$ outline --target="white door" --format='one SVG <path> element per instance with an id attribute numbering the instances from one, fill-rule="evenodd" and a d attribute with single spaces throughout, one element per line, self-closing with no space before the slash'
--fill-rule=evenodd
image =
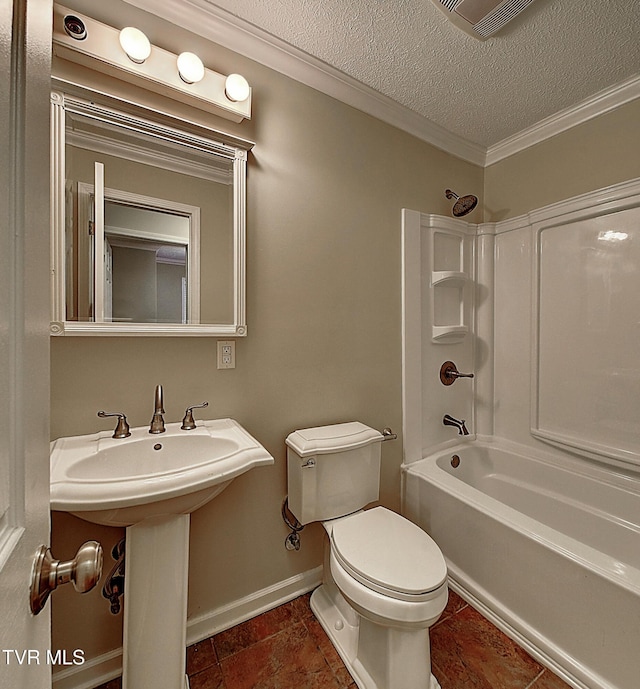
<path id="1" fill-rule="evenodd" d="M 104 320 L 108 322 L 113 321 L 113 250 L 109 240 L 105 235 L 104 242 Z"/>
<path id="2" fill-rule="evenodd" d="M 29 585 L 33 558 L 39 544 L 49 544 L 49 455 L 48 451 L 49 387 L 49 170 L 47 152 L 49 148 L 49 107 L 52 4 L 50 0 L 4 0 L 0 4 L 0 184 L 0 689 L 48 689 L 51 684 L 47 653 L 50 649 L 50 621 L 49 604 L 37 618 L 29 611 Z"/>

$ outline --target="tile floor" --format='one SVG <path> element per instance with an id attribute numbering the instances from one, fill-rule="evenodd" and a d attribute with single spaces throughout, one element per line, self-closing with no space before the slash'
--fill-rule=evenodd
<path id="1" fill-rule="evenodd" d="M 356 689 L 356 686 L 331 643 L 311 611 L 308 594 L 187 648 L 187 667 L 191 689 Z M 443 689 L 570 689 L 568 685 L 542 666 L 452 591 L 448 604 L 440 620 L 431 628 L 432 668 Z M 120 679 L 104 684 L 98 689 L 120 689 Z"/>

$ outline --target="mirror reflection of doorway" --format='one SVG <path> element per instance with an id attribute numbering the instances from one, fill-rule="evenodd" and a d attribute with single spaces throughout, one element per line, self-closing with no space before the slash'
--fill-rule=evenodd
<path id="1" fill-rule="evenodd" d="M 189 218 L 177 214 L 133 206 L 106 200 L 105 205 L 105 319 L 115 322 L 162 323 L 187 323 L 187 261 L 189 238 Z"/>
<path id="2" fill-rule="evenodd" d="M 157 323 L 186 324 L 199 322 L 199 273 L 200 217 L 199 208 L 112 189 L 104 189 L 104 226 L 103 241 L 98 240 L 103 249 L 94 246 L 97 233 L 92 230 L 78 235 L 77 305 L 72 305 L 80 320 L 87 319 L 118 323 Z M 93 185 L 78 182 L 78 226 L 94 228 L 95 213 Z M 93 304 L 96 292 L 94 282 L 99 276 L 94 274 L 92 256 L 103 254 L 102 309 L 95 310 Z M 103 315 L 98 319 L 93 315 L 99 311 Z"/>

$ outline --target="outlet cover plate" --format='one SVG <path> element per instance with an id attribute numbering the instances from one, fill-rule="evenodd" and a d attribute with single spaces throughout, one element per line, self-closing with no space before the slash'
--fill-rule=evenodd
<path id="1" fill-rule="evenodd" d="M 219 340 L 217 342 L 217 369 L 231 369 L 235 368 L 235 341 Z"/>

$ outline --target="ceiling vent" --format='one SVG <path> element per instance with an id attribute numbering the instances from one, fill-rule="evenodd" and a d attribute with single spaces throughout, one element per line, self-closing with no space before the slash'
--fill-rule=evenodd
<path id="1" fill-rule="evenodd" d="M 535 0 L 432 0 L 446 15 L 454 24 L 476 38 L 484 40 L 496 33 Z"/>

